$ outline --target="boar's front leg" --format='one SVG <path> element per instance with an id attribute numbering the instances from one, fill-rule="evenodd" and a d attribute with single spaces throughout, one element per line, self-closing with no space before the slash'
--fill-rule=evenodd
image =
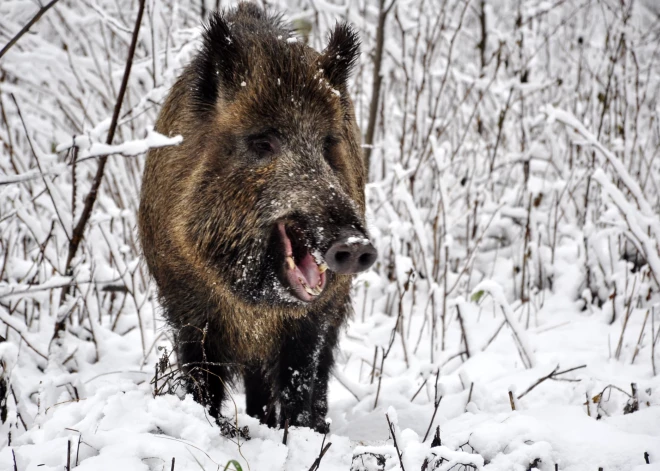
<path id="1" fill-rule="evenodd" d="M 325 426 L 325 413 L 327 409 L 326 395 L 329 367 L 332 363 L 331 350 L 334 345 L 328 345 L 327 332 L 310 318 L 298 321 L 294 330 L 295 335 L 287 337 L 282 348 L 279 367 L 280 371 L 279 382 L 280 426 L 284 427 L 287 420 L 291 426 L 303 426 L 318 429 L 319 421 Z M 318 397 L 320 406 L 314 404 Z M 320 376 L 319 365 L 323 367 Z M 323 414 L 322 418 L 318 418 L 319 413 Z M 318 430 L 324 434 L 326 430 Z"/>
<path id="2" fill-rule="evenodd" d="M 244 379 L 246 398 L 246 411 L 248 415 L 259 419 L 261 423 L 266 424 L 270 427 L 276 426 L 277 422 L 277 416 L 273 396 L 274 386 L 271 380 L 272 375 L 271 366 L 257 365 L 251 365 L 245 368 Z"/>
<path id="3" fill-rule="evenodd" d="M 211 346 L 209 340 L 203 333 L 203 329 L 191 326 L 186 326 L 178 330 L 177 346 L 178 350 L 178 358 L 185 380 L 187 391 L 192 394 L 196 401 L 208 407 L 209 413 L 216 421 L 223 435 L 233 437 L 239 435 L 244 438 L 249 438 L 249 432 L 246 426 L 239 429 L 229 420 L 222 416 L 222 406 L 227 393 L 226 388 L 231 382 L 232 374 L 228 366 L 229 362 L 218 356 L 218 349 Z"/>
<path id="4" fill-rule="evenodd" d="M 225 385 L 229 378 L 226 368 L 220 367 L 216 359 L 210 358 L 202 341 L 201 335 L 190 334 L 186 335 L 180 334 L 178 342 L 178 352 L 179 362 L 183 371 L 188 392 L 192 394 L 197 402 L 209 407 L 209 414 L 217 420 L 220 416 L 222 404 L 225 397 Z M 181 330 L 193 330 L 191 328 Z"/>
<path id="5" fill-rule="evenodd" d="M 324 434 L 329 432 L 329 424 L 326 423 L 326 417 L 328 409 L 327 398 L 328 383 L 331 370 L 334 364 L 334 350 L 337 343 L 338 335 L 338 327 L 329 327 L 326 332 L 324 342 L 318 358 L 317 371 L 315 378 L 312 400 L 312 423 L 311 427 L 320 433 Z"/>

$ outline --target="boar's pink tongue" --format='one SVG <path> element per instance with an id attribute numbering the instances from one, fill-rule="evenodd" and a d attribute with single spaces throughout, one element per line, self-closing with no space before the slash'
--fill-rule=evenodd
<path id="1" fill-rule="evenodd" d="M 307 252 L 301 261 L 296 261 L 297 267 L 302 274 L 306 283 L 308 287 L 315 288 L 320 284 L 321 280 L 321 273 L 319 267 L 316 262 L 313 256 L 308 252 Z"/>
<path id="2" fill-rule="evenodd" d="M 324 263 L 320 266 L 313 256 L 297 237 L 294 237 L 294 241 L 290 238 L 283 223 L 278 223 L 278 231 L 282 240 L 285 259 L 284 269 L 287 281 L 296 296 L 302 301 L 309 302 L 316 298 L 323 291 L 325 284 L 325 271 L 326 267 Z M 293 246 L 295 242 L 296 247 Z"/>

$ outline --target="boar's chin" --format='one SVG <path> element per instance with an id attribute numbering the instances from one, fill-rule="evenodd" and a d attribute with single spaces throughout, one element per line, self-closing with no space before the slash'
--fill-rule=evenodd
<path id="1" fill-rule="evenodd" d="M 235 295 L 250 303 L 277 305 L 306 305 L 313 302 L 321 296 L 327 285 L 327 266 L 320 255 L 320 251 L 312 248 L 314 245 L 297 224 L 289 222 L 281 222 L 276 224 L 271 229 L 265 245 L 255 244 L 251 249 L 239 254 L 224 252 L 224 256 L 214 259 L 216 269 L 223 273 Z"/>

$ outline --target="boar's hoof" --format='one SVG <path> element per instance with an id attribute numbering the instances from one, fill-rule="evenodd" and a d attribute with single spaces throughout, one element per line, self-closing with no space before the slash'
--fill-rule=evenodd
<path id="1" fill-rule="evenodd" d="M 224 417 L 220 417 L 215 420 L 220 429 L 222 435 L 229 438 L 234 438 L 239 437 L 245 440 L 250 440 L 249 426 L 238 427 L 228 418 Z"/>

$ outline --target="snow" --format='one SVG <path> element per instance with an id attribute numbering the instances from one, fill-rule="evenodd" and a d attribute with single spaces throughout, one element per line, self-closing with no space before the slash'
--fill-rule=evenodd
<path id="1" fill-rule="evenodd" d="M 353 236 L 348 238 L 347 238 L 345 243 L 348 245 L 354 245 L 358 244 L 362 245 L 366 245 L 370 244 L 370 243 L 369 239 L 362 237 L 357 237 Z"/>
<path id="2" fill-rule="evenodd" d="M 660 81 L 655 4 L 647 0 L 631 3 L 489 0 L 482 3 L 412 1 L 395 3 L 386 20 L 381 99 L 374 141 L 361 146 L 372 151 L 366 201 L 370 239 L 352 237 L 348 244 L 375 244 L 379 262 L 354 280 L 352 316 L 342 333 L 329 389 L 328 436 L 292 426 L 283 445 L 283 430 L 267 428 L 246 414 L 243 388 L 237 384 L 222 412 L 240 427 L 249 426 L 250 440 L 225 437 L 201 405 L 185 394 L 169 376 L 177 368 L 171 337 L 141 257 L 135 229 L 144 154 L 149 148 L 180 145 L 181 136 L 162 136 L 153 130 L 159 108 L 179 73 L 199 48 L 199 2 L 149 2 L 113 144 L 105 145 L 138 3 L 103 0 L 96 2 L 58 2 L 0 60 L 0 336 L 0 379 L 8 384 L 6 419 L 0 426 L 0 470 L 41 471 L 66 469 L 68 448 L 71 469 L 145 471 L 225 469 L 307 471 L 329 442 L 318 471 L 428 470 L 543 471 L 659 471 L 660 464 L 660 144 L 656 127 Z M 359 31 L 363 51 L 348 87 L 360 129 L 367 131 L 379 2 L 277 1 L 270 3 L 305 29 L 277 39 L 322 50 L 336 21 L 348 21 Z M 80 249 L 66 272 L 68 245 L 102 155 L 108 157 L 103 183 Z M 34 1 L 0 1 L 1 47 L 37 13 Z M 339 96 L 318 70 L 319 86 Z M 286 205 L 275 199 L 269 207 L 283 211 Z M 488 34 L 481 54 L 482 20 Z M 59 320 L 66 328 L 54 335 Z M 432 443 L 437 428 L 441 443 Z"/>
<path id="3" fill-rule="evenodd" d="M 176 145 L 180 144 L 183 140 L 182 136 L 167 137 L 160 134 L 149 128 L 146 138 L 126 141 L 118 145 L 109 145 L 96 142 L 92 142 L 88 136 L 75 136 L 72 142 L 66 142 L 61 144 L 56 147 L 56 152 L 63 152 L 74 146 L 80 148 L 78 160 L 82 160 L 86 158 L 119 154 L 126 156 L 133 156 L 143 154 L 149 149 Z"/>

